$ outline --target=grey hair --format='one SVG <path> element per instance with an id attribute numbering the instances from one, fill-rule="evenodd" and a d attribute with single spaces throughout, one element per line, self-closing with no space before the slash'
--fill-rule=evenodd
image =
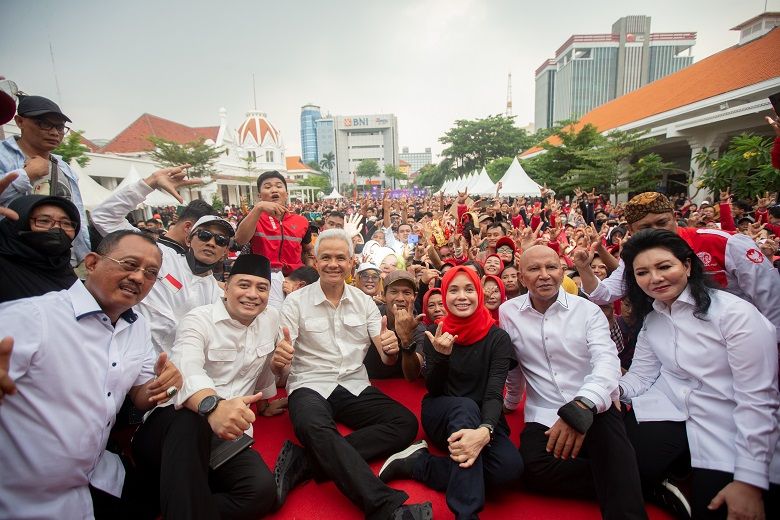
<path id="1" fill-rule="evenodd" d="M 342 229 L 333 228 L 324 231 L 320 233 L 314 247 L 314 253 L 315 257 L 318 257 L 320 244 L 323 240 L 332 239 L 337 239 L 343 241 L 348 247 L 349 257 L 352 258 L 354 254 L 354 246 L 349 236 L 346 231 Z"/>

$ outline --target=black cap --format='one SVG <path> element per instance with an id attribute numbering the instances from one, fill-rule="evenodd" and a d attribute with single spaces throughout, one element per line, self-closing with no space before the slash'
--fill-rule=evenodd
<path id="1" fill-rule="evenodd" d="M 241 274 L 246 274 L 263 278 L 271 281 L 271 272 L 270 261 L 265 256 L 248 253 L 240 254 L 233 264 L 230 270 L 230 276 Z"/>
<path id="2" fill-rule="evenodd" d="M 47 114 L 55 114 L 60 116 L 69 122 L 72 122 L 60 109 L 58 105 L 47 98 L 40 96 L 21 96 L 20 94 L 19 99 L 20 99 L 17 110 L 19 116 L 32 118 Z"/>
<path id="3" fill-rule="evenodd" d="M 281 180 L 284 184 L 287 190 L 287 184 L 286 180 L 282 174 L 279 171 L 273 170 L 262 173 L 258 179 L 257 184 L 259 190 L 262 186 L 263 182 L 271 178 L 277 178 Z"/>

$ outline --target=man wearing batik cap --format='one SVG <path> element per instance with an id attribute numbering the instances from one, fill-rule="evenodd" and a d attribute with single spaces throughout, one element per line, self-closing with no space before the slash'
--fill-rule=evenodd
<path id="1" fill-rule="evenodd" d="M 647 228 L 664 229 L 675 232 L 689 244 L 701 261 L 714 284 L 754 304 L 777 328 L 778 342 L 780 342 L 780 276 L 760 251 L 757 245 L 747 236 L 710 228 L 689 228 L 679 227 L 675 218 L 673 205 L 665 195 L 655 192 L 646 192 L 633 197 L 626 205 L 624 215 L 631 233 Z M 604 305 L 623 297 L 626 292 L 624 277 L 625 264 L 620 260 L 618 268 L 605 280 L 600 281 L 592 274 L 588 252 L 578 249 L 573 256 L 583 283 L 582 289 L 595 304 Z"/>
<path id="2" fill-rule="evenodd" d="M 235 261 L 225 285 L 225 299 L 193 309 L 179 323 L 171 357 L 180 369 L 184 383 L 174 402 L 155 408 L 133 438 L 134 457 L 142 476 L 152 487 L 151 499 L 159 489 L 161 514 L 165 519 L 260 518 L 273 508 L 276 497 L 276 487 L 273 475 L 257 452 L 246 446 L 218 467 L 215 451 L 238 439 L 249 441 L 256 416 L 250 405 L 256 403 L 257 414 L 274 415 L 281 412 L 286 400 L 268 401 L 276 392 L 275 378 L 270 369 L 270 363 L 280 325 L 280 312 L 267 306 L 271 280 L 270 262 L 261 255 L 243 254 Z"/>
<path id="3" fill-rule="evenodd" d="M 49 99 L 39 96 L 19 96 L 20 100 L 14 120 L 21 133 L 19 136 L 12 136 L 0 142 L 0 179 L 11 172 L 19 175 L 0 196 L 0 206 L 7 206 L 14 199 L 20 196 L 34 194 L 62 196 L 74 203 L 79 211 L 82 223 L 86 223 L 87 219 L 78 184 L 78 177 L 61 157 L 51 153 L 63 140 L 69 129 L 65 124 L 72 120 L 63 113 L 58 105 Z M 78 265 L 90 250 L 88 226 L 83 225 L 73 243 L 73 266 Z"/>

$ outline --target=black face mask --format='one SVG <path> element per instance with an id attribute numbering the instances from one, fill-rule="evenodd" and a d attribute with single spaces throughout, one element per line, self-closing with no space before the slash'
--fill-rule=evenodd
<path id="1" fill-rule="evenodd" d="M 70 251 L 72 244 L 72 240 L 60 227 L 54 227 L 44 232 L 38 231 L 19 231 L 19 240 L 43 255 L 54 257 L 62 256 Z"/>
<path id="2" fill-rule="evenodd" d="M 213 268 L 218 262 L 210 264 L 206 264 L 200 261 L 195 258 L 193 250 L 190 247 L 185 254 L 185 257 L 190 268 L 192 272 L 196 275 L 200 275 L 205 273 L 213 269 Z"/>

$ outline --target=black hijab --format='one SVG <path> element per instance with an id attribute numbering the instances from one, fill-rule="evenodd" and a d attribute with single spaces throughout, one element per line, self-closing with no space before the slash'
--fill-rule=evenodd
<path id="1" fill-rule="evenodd" d="M 51 291 L 56 291 L 68 288 L 78 279 L 70 265 L 71 253 L 70 249 L 57 255 L 51 255 L 39 250 L 22 240 L 21 236 L 31 232 L 29 218 L 34 209 L 41 205 L 54 205 L 63 209 L 76 226 L 75 232 L 77 236 L 80 228 L 80 215 L 75 205 L 67 199 L 60 197 L 37 195 L 27 195 L 15 199 L 7 206 L 19 215 L 19 219 L 15 221 L 7 218 L 0 220 L 0 292 L 0 302 L 41 295 Z"/>

